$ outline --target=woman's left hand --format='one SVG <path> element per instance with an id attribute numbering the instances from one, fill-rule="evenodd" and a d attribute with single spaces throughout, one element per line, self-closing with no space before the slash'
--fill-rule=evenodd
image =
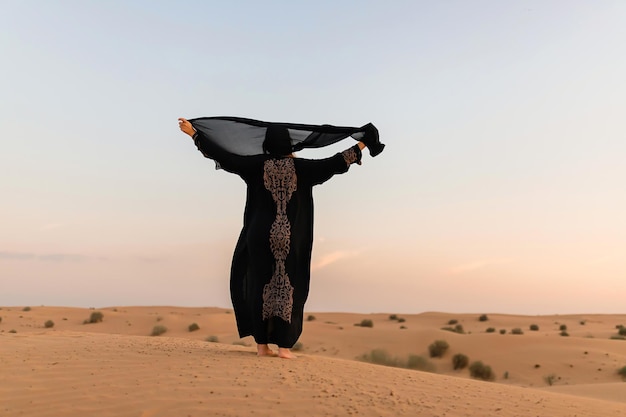
<path id="1" fill-rule="evenodd" d="M 179 126 L 180 130 L 188 135 L 192 137 L 196 132 L 195 128 L 192 125 L 187 119 L 183 118 L 178 118 Z"/>

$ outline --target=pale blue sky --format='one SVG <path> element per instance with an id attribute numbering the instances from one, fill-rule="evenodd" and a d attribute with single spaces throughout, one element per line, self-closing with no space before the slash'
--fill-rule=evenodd
<path id="1" fill-rule="evenodd" d="M 0 305 L 32 304 L 93 306 L 130 304 L 229 305 L 227 277 L 231 253 L 241 225 L 245 188 L 238 178 L 216 170 L 177 129 L 176 117 L 231 115 L 271 121 L 349 125 L 377 124 L 386 152 L 316 190 L 316 237 L 310 310 L 420 312 L 425 310 L 518 313 L 623 312 L 623 295 L 626 290 L 626 155 L 624 111 L 626 107 L 626 3 L 621 1 L 318 1 L 314 2 L 108 1 L 4 1 L 0 1 L 0 196 Z M 349 140 L 331 151 L 349 147 Z"/>

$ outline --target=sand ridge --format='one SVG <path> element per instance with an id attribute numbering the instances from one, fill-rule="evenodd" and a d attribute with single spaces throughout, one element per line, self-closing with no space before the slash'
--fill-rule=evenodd
<path id="1" fill-rule="evenodd" d="M 122 307 L 99 309 L 105 315 L 102 323 L 82 324 L 94 310 L 69 308 L 35 307 L 23 312 L 21 307 L 2 307 L 0 318 L 0 416 L 142 416 L 259 415 L 470 416 L 617 416 L 626 413 L 626 385 L 616 373 L 617 366 L 626 366 L 626 341 L 605 339 L 617 322 L 626 322 L 626 316 L 562 316 L 536 317 L 489 315 L 489 322 L 479 322 L 476 315 L 433 313 L 401 316 L 406 320 L 401 323 L 390 320 L 387 314 L 312 313 L 316 319 L 306 323 L 302 339 L 304 348 L 296 361 L 255 357 L 254 347 L 231 344 L 253 342 L 247 338 L 240 342 L 235 332 L 233 313 L 223 309 L 164 307 Z M 436 338 L 448 340 L 451 352 L 440 359 L 431 359 L 438 369 L 435 374 L 357 362 L 354 357 L 376 347 L 398 355 L 411 352 L 425 355 L 427 345 Z M 481 382 L 450 368 L 450 356 L 459 350 L 494 367 L 497 377 L 495 382 Z M 541 331 L 517 335 L 484 334 L 485 326 L 514 328 L 530 321 L 538 323 Z M 454 316 L 470 334 L 457 334 L 440 330 Z M 556 323 L 565 322 L 578 336 L 560 337 Z M 168 332 L 158 337 L 148 336 L 154 324 L 166 325 Z M 548 371 L 560 377 L 551 388 L 542 379 Z M 365 316 L 373 320 L 374 328 L 353 326 Z M 207 335 L 216 336 L 222 343 L 206 343 Z M 200 330 L 189 333 L 188 324 L 198 323 Z M 43 324 L 49 318 L 56 324 L 47 330 Z M 501 378 L 506 366 L 510 378 Z"/>

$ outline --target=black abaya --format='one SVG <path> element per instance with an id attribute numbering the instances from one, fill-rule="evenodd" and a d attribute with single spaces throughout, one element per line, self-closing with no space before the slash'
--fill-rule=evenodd
<path id="1" fill-rule="evenodd" d="M 240 337 L 252 335 L 258 344 L 274 343 L 281 347 L 289 348 L 293 346 L 302 332 L 304 306 L 309 291 L 311 256 L 313 237 L 313 208 L 312 187 L 325 182 L 334 175 L 347 172 L 352 163 L 360 163 L 361 151 L 357 145 L 326 159 L 317 160 L 285 157 L 277 157 L 264 154 L 239 155 L 220 146 L 195 119 L 191 121 L 197 132 L 193 140 L 203 155 L 216 161 L 222 169 L 240 176 L 247 183 L 247 195 L 243 227 L 236 246 L 231 266 L 230 289 Z M 340 133 L 345 137 L 351 133 Z"/>

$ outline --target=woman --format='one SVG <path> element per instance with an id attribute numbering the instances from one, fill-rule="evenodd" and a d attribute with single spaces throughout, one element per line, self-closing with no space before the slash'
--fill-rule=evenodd
<path id="1" fill-rule="evenodd" d="M 257 343 L 258 356 L 276 356 L 267 344 L 278 344 L 278 356 L 287 359 L 295 357 L 290 351 L 302 332 L 304 306 L 309 290 L 311 255 L 313 239 L 313 209 L 312 186 L 323 183 L 336 174 L 346 173 L 352 163 L 360 164 L 364 143 L 360 142 L 346 150 L 329 158 L 317 160 L 297 158 L 292 154 L 294 148 L 289 130 L 283 125 L 237 119 L 260 124 L 264 130 L 263 153 L 247 155 L 227 151 L 213 135 L 223 124 L 233 122 L 217 118 L 195 119 L 190 121 L 179 117 L 179 128 L 191 137 L 205 157 L 213 159 L 222 169 L 240 176 L 247 183 L 247 198 L 244 216 L 244 224 L 234 254 L 231 269 L 231 295 L 240 337 L 252 335 Z M 321 126 L 317 133 L 309 135 L 309 147 L 325 146 L 319 130 L 332 137 L 326 144 L 351 135 L 328 130 L 334 126 Z M 378 142 L 377 132 L 372 125 L 367 125 L 370 133 L 373 128 L 376 134 L 372 143 L 381 151 L 384 146 Z M 246 126 L 247 132 L 254 127 Z M 366 131 L 365 127 L 356 130 Z M 320 143 L 311 145 L 316 140 Z"/>

